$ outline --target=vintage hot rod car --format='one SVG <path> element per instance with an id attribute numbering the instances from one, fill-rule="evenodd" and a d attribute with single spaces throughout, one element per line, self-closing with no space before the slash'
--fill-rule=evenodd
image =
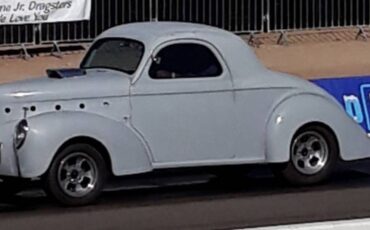
<path id="1" fill-rule="evenodd" d="M 163 169 L 215 166 L 238 166 L 252 164 L 271 164 L 277 174 L 294 184 L 311 184 L 319 182 L 327 178 L 338 160 L 352 160 L 369 157 L 370 142 L 366 133 L 330 94 L 313 83 L 284 74 L 270 71 L 261 65 L 250 48 L 237 35 L 212 27 L 188 23 L 153 22 L 128 24 L 110 29 L 97 38 L 87 53 L 79 69 L 49 70 L 48 77 L 0 85 L 1 115 L 1 156 L 0 173 L 6 185 L 7 178 L 41 178 L 45 185 L 46 191 L 60 202 L 69 205 L 82 205 L 94 201 L 100 193 L 108 176 L 123 176 L 146 173 Z"/>

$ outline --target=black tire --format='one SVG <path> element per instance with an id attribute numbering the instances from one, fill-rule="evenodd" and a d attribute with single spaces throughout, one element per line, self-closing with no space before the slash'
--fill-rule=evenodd
<path id="1" fill-rule="evenodd" d="M 333 133 L 326 128 L 319 126 L 314 125 L 312 126 L 308 126 L 301 129 L 295 134 L 291 142 L 290 151 L 290 160 L 286 163 L 273 165 L 273 171 L 276 176 L 286 181 L 291 184 L 296 185 L 310 185 L 319 183 L 324 181 L 328 179 L 333 171 L 338 161 L 339 155 L 339 151 L 337 142 L 335 137 Z M 304 161 L 300 162 L 297 159 L 294 164 L 295 157 L 299 153 L 307 151 L 309 155 L 309 150 L 303 150 L 299 152 L 297 147 L 298 139 L 302 137 L 303 139 L 305 134 L 315 136 L 322 139 L 323 142 L 317 141 L 323 143 L 325 142 L 321 148 L 326 145 L 327 147 L 327 155 L 325 163 L 315 169 L 319 171 L 312 170 L 312 172 L 308 173 L 310 167 L 306 167 Z M 300 154 L 302 158 L 303 155 L 304 154 Z"/>
<path id="2" fill-rule="evenodd" d="M 75 144 L 68 146 L 62 150 L 57 154 L 44 178 L 46 193 L 56 199 L 60 204 L 68 206 L 79 206 L 93 203 L 98 197 L 100 195 L 105 183 L 107 175 L 107 168 L 105 160 L 99 152 L 93 147 L 87 144 Z M 87 194 L 82 193 L 77 196 L 77 184 L 79 184 L 80 188 L 85 189 Z M 67 166 L 73 159 L 74 156 L 76 158 L 74 167 L 76 168 L 72 170 L 72 166 Z M 89 177 L 81 176 L 88 171 L 92 171 L 91 175 L 96 175 Z M 77 172 L 77 177 L 74 173 L 78 170 L 77 161 L 80 160 L 80 172 Z M 94 182 L 93 186 L 87 186 L 87 183 L 91 183 Z M 67 185 L 66 188 L 61 187 L 63 183 Z M 81 163 L 81 159 L 85 159 L 85 162 Z M 71 179 L 76 181 L 71 182 Z M 83 166 L 86 169 L 82 169 Z M 83 186 L 86 184 L 85 188 Z"/>

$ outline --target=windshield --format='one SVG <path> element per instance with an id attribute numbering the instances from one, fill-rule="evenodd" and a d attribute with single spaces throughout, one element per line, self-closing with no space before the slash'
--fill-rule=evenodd
<path id="1" fill-rule="evenodd" d="M 91 48 L 87 54 L 80 67 L 84 69 L 99 68 L 103 68 L 112 69 L 124 72 L 129 74 L 133 74 L 136 70 L 140 62 L 144 52 L 144 45 L 140 42 L 134 40 L 128 39 L 118 38 L 111 38 L 107 39 L 103 39 L 95 43 Z"/>

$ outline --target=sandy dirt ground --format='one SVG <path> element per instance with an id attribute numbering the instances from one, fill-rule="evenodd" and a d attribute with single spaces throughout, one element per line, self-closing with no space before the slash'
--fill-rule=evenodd
<path id="1" fill-rule="evenodd" d="M 279 71 L 301 76 L 307 78 L 316 78 L 340 76 L 363 75 L 370 75 L 370 42 L 354 41 L 350 41 L 348 42 L 343 42 L 295 45 L 285 47 L 274 45 L 256 49 L 256 54 L 268 68 Z"/>
<path id="2" fill-rule="evenodd" d="M 256 43 L 259 48 L 255 48 L 255 51 L 260 60 L 269 68 L 275 70 L 289 73 L 306 78 L 319 78 L 341 76 L 364 75 L 370 75 L 370 41 L 367 41 L 361 37 L 355 38 L 359 30 L 353 29 L 337 30 L 311 31 L 300 33 L 290 33 L 287 37 L 287 45 L 277 45 L 278 35 L 262 35 Z"/>
<path id="3" fill-rule="evenodd" d="M 78 52 L 80 53 L 66 54 L 61 58 L 53 56 L 42 56 L 34 57 L 30 59 L 26 60 L 19 58 L 4 58 L 0 59 L 0 83 L 9 82 L 16 80 L 18 80 L 36 77 L 43 76 L 46 74 L 46 69 L 61 68 L 70 68 L 77 67 L 84 54 L 83 52 Z"/>
<path id="4" fill-rule="evenodd" d="M 275 70 L 292 74 L 311 79 L 316 78 L 340 76 L 365 75 L 370 75 L 370 41 L 359 40 L 355 40 L 355 31 L 344 31 L 327 32 L 321 33 L 314 33 L 294 34 L 288 35 L 288 45 L 276 45 L 277 35 L 263 35 L 258 38 L 256 42 L 257 46 L 254 49 L 259 59 L 269 68 Z M 32 58 L 28 60 L 24 60 L 17 58 L 0 58 L 0 83 L 45 75 L 45 69 L 52 68 L 77 67 L 85 52 L 81 52 L 67 53 L 61 58 L 45 55 Z"/>

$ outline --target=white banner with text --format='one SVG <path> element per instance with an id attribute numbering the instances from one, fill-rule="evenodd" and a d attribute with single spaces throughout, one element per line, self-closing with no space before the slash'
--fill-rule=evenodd
<path id="1" fill-rule="evenodd" d="M 89 20 L 91 12 L 91 0 L 0 0 L 0 25 L 25 24 L 31 24 L 46 23 L 59 22 L 76 21 Z"/>

